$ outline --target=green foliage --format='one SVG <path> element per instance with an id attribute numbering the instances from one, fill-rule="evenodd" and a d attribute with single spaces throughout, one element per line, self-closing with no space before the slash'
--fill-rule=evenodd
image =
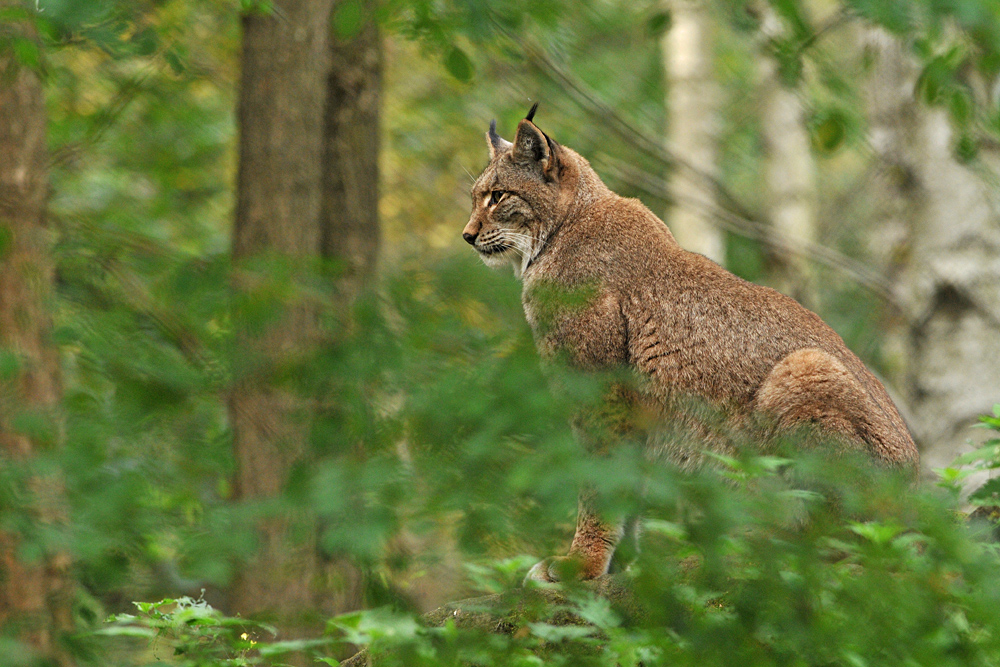
<path id="1" fill-rule="evenodd" d="M 990 473 L 1000 467 L 1000 404 L 993 406 L 993 415 L 982 415 L 977 426 L 997 432 L 998 437 L 989 438 L 974 451 L 964 454 L 956 459 L 952 466 L 942 471 L 943 483 L 950 486 L 957 493 L 963 480 L 977 474 Z M 996 507 L 1000 505 L 1000 479 L 991 478 L 970 495 L 969 501 L 975 505 L 995 511 Z"/>
<path id="2" fill-rule="evenodd" d="M 225 619 L 203 605 L 188 601 L 174 613 L 171 601 L 139 607 L 145 616 L 118 616 L 104 634 L 133 633 L 158 637 L 163 646 L 206 657 L 204 665 L 255 664 L 275 651 L 293 648 L 316 655 L 323 663 L 336 664 L 322 652 L 333 642 L 369 646 L 376 665 L 666 665 L 995 665 L 1000 627 L 995 611 L 1000 601 L 1000 560 L 994 545 L 983 542 L 967 529 L 944 498 L 894 475 L 872 469 L 866 460 L 818 455 L 789 458 L 719 459 L 720 467 L 683 475 L 661 465 L 631 467 L 609 464 L 571 476 L 594 483 L 601 477 L 616 478 L 605 488 L 644 489 L 644 536 L 641 554 L 623 580 L 631 592 L 631 603 L 613 603 L 576 584 L 563 585 L 564 602 L 552 605 L 535 596 L 532 588 L 510 593 L 511 575 L 525 570 L 530 558 L 481 562 L 475 578 L 486 592 L 508 591 L 507 595 L 462 605 L 463 613 L 489 612 L 495 618 L 486 629 L 451 620 L 430 628 L 411 612 L 381 607 L 332 618 L 325 638 L 309 645 L 289 643 L 247 645 L 239 619 Z M 490 480 L 499 491 L 511 482 L 503 472 Z M 472 492 L 475 482 L 452 491 L 458 497 Z"/>
<path id="3" fill-rule="evenodd" d="M 177 599 L 166 599 L 153 603 L 136 602 L 138 614 L 117 614 L 108 619 L 107 626 L 97 631 L 96 635 L 106 637 L 131 637 L 148 639 L 156 664 L 168 664 L 180 667 L 241 667 L 260 664 L 271 664 L 274 659 L 291 653 L 311 650 L 331 642 L 323 640 L 272 641 L 277 631 L 266 624 L 225 616 L 201 599 L 182 597 Z"/>
<path id="4" fill-rule="evenodd" d="M 391 42 L 386 90 L 383 206 L 387 270 L 350 318 L 327 307 L 335 268 L 262 265 L 260 290 L 234 302 L 228 253 L 236 131 L 233 123 L 240 13 L 275 11 L 260 0 L 44 1 L 6 9 L 0 18 L 0 49 L 47 76 L 57 290 L 52 309 L 66 388 L 59 421 L 33 412 L 18 418 L 19 429 L 65 446 L 0 468 L 0 527 L 17 535 L 26 558 L 60 550 L 72 554 L 77 580 L 117 619 L 103 634 L 110 645 L 130 635 L 153 640 L 154 658 L 184 664 L 271 664 L 268 652 L 308 650 L 329 661 L 332 642 L 367 642 L 407 664 L 558 664 L 573 660 L 580 664 L 988 664 L 998 630 L 987 614 L 996 599 L 993 550 L 954 522 L 948 503 L 892 482 L 803 483 L 778 460 L 720 461 L 721 469 L 685 479 L 649 463 L 636 448 L 620 447 L 601 460 L 585 456 L 567 424 L 604 395 L 608 379 L 543 368 L 523 319 L 517 286 L 473 261 L 429 249 L 455 243 L 468 211 L 461 174 L 485 163 L 483 132 L 494 115 L 507 137 L 533 100 L 542 99 L 539 122 L 554 138 L 590 157 L 612 187 L 662 212 L 667 200 L 655 187 L 670 168 L 659 151 L 666 98 L 658 40 L 671 23 L 659 2 L 388 1 L 377 10 Z M 407 584 L 433 570 L 442 551 L 457 565 L 460 594 L 511 590 L 535 559 L 566 549 L 581 483 L 597 489 L 608 512 L 644 512 L 646 539 L 631 576 L 648 616 L 640 623 L 581 591 L 563 609 L 538 609 L 521 634 L 490 636 L 417 624 Z M 274 385 L 308 399 L 310 447 L 281 497 L 268 504 L 235 504 L 226 393 L 251 363 L 232 336 L 233 313 L 265 322 L 294 301 L 321 302 L 322 343 L 273 375 Z M 229 617 L 179 593 L 227 583 L 255 552 L 255 522 L 279 512 L 297 512 L 322 553 L 363 569 L 371 611 L 338 618 L 326 640 L 313 646 L 272 641 L 267 628 Z M 859 17 L 909 39 L 921 64 L 920 99 L 947 109 L 962 133 L 956 150 L 973 160 L 982 134 L 1000 131 L 1000 112 L 970 92 L 998 70 L 995 6 L 973 0 L 896 2 L 848 0 L 844 17 Z M 768 47 L 808 104 L 814 148 L 828 159 L 825 184 L 835 196 L 851 191 L 863 170 L 848 163 L 864 138 L 863 83 L 835 23 L 819 24 L 802 2 L 773 3 L 791 30 Z M 742 1 L 722 2 L 734 27 L 718 26 L 717 75 L 726 93 L 720 182 L 753 212 L 760 209 L 761 152 L 755 87 L 758 25 Z M 878 359 L 882 304 L 853 284 L 834 293 L 824 314 L 866 360 Z M 31 479 L 59 471 L 68 501 L 66 523 L 41 523 L 31 509 Z M 767 279 L 768 259 L 761 243 L 733 234 L 733 269 L 749 279 Z M 345 39 L 359 30 L 367 3 L 338 1 L 332 27 Z M 836 199 L 830 244 L 862 255 Z M 42 40 L 5 39 L 9 25 L 34 20 Z M 988 470 L 1000 465 L 993 441 L 968 463 Z M 22 358 L 0 349 L 0 380 L 18 373 Z M 165 599 L 126 616 L 127 599 Z M 985 504 L 997 488 L 989 484 L 972 499 Z M 569 611 L 591 625 L 559 625 Z M 1 227 L 0 260 L 11 234 Z M 427 552 L 405 546 L 417 538 Z"/>
<path id="5" fill-rule="evenodd" d="M 452 46 L 445 58 L 445 65 L 448 71 L 459 81 L 466 82 L 470 80 L 473 74 L 473 65 L 469 58 L 463 50 L 457 46 Z"/>
<path id="6" fill-rule="evenodd" d="M 543 372 L 523 321 L 515 285 L 506 277 L 486 273 L 471 258 L 438 257 L 430 271 L 423 260 L 386 278 L 379 299 L 360 302 L 351 329 L 343 330 L 337 313 L 329 313 L 330 340 L 293 370 L 291 386 L 318 398 L 322 409 L 312 425 L 312 450 L 279 503 L 320 517 L 320 547 L 334 557 L 351 559 L 375 578 L 391 581 L 421 563 L 395 547 L 401 535 L 452 534 L 459 559 L 468 566 L 468 593 L 509 591 L 534 559 L 565 547 L 580 485 L 594 488 L 605 512 L 644 515 L 643 547 L 628 576 L 638 611 L 615 608 L 586 591 L 570 587 L 566 604 L 550 607 L 515 596 L 511 633 L 486 633 L 459 626 L 424 627 L 400 590 L 388 606 L 371 597 L 374 609 L 333 619 L 324 638 L 311 644 L 271 642 L 258 631 L 253 647 L 240 637 L 247 627 L 191 601 L 174 611 L 170 600 L 140 609 L 141 615 L 118 617 L 107 633 L 157 633 L 156 650 L 180 649 L 190 665 L 273 664 L 272 651 L 303 651 L 331 664 L 336 645 L 367 644 L 384 665 L 497 664 L 651 665 L 656 664 L 807 664 L 992 665 L 1000 633 L 994 611 L 1000 600 L 1000 563 L 994 548 L 966 529 L 946 498 L 848 457 L 796 456 L 735 459 L 716 457 L 715 467 L 685 475 L 650 460 L 627 444 L 596 458 L 585 455 L 566 425 L 582 406 L 601 400 L 604 379 L 578 375 L 553 367 Z M 210 512 L 193 519 L 207 541 L 220 515 Z M 263 506 L 234 519 L 249 522 Z"/>
<path id="7" fill-rule="evenodd" d="M 783 31 L 767 36 L 766 51 L 776 60 L 783 82 L 790 87 L 804 88 L 819 84 L 821 98 L 842 95 L 829 86 L 826 76 L 834 48 L 823 43 L 834 42 L 838 26 L 851 24 L 862 29 L 880 28 L 899 39 L 910 48 L 920 69 L 916 92 L 920 102 L 947 110 L 957 133 L 955 149 L 958 159 L 969 161 L 975 158 L 981 141 L 997 137 L 1000 109 L 997 99 L 976 92 L 984 85 L 988 87 L 1000 71 L 1000 12 L 996 3 L 979 0 L 843 0 L 837 10 L 824 12 L 798 0 L 769 0 L 768 5 L 781 20 Z M 752 34 L 760 29 L 760 16 L 740 0 L 719 0 L 723 11 L 736 30 Z M 838 126 L 814 122 L 816 147 L 824 151 L 840 143 Z M 811 67 L 821 75 L 817 80 L 810 72 Z"/>
<path id="8" fill-rule="evenodd" d="M 333 22 L 337 35 L 343 39 L 349 39 L 357 35 L 363 25 L 364 15 L 361 3 L 357 0 L 346 0 L 343 2 L 339 2 L 334 9 L 333 17 Z"/>

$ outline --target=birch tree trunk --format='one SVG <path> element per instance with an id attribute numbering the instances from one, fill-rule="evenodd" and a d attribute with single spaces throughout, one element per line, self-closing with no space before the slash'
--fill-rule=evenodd
<path id="1" fill-rule="evenodd" d="M 46 223 L 46 203 L 48 189 L 45 98 L 38 76 L 26 66 L 19 66 L 6 49 L 0 52 L 0 351 L 17 358 L 17 370 L 0 378 L 0 467 L 8 471 L 19 466 L 27 467 L 43 448 L 58 446 L 58 427 L 47 437 L 22 433 L 16 428 L 19 413 L 40 413 L 49 424 L 57 422 L 56 408 L 61 392 L 57 353 L 50 340 L 51 324 L 48 309 L 54 285 L 53 266 L 49 256 Z M 60 642 L 60 635 L 72 629 L 72 588 L 68 574 L 69 558 L 61 553 L 28 560 L 19 551 L 20 537 L 12 530 L 0 531 L 0 636 L 11 636 L 34 651 L 32 659 L 54 665 L 70 665 L 74 662 Z M 22 493 L 30 493 L 33 519 L 44 524 L 61 520 L 61 486 L 56 478 L 31 477 Z M 30 27 L 9 22 L 10 33 L 20 38 L 35 39 Z M 0 9 L 21 5 L 13 0 L 0 0 Z"/>
<path id="2" fill-rule="evenodd" d="M 664 36 L 662 45 L 668 85 L 668 143 L 672 152 L 684 162 L 676 166 L 671 176 L 674 201 L 666 216 L 671 230 L 681 246 L 723 264 L 725 257 L 724 235 L 713 223 L 708 212 L 713 209 L 715 196 L 713 178 L 717 171 L 718 151 L 718 109 L 720 93 L 713 74 L 711 14 L 705 0 L 669 0 L 666 7 L 671 13 L 671 27 Z"/>
<path id="3" fill-rule="evenodd" d="M 759 62 L 763 104 L 762 113 L 762 131 L 765 153 L 765 176 L 768 214 L 773 233 L 794 248 L 804 248 L 817 241 L 816 222 L 817 199 L 815 168 L 803 105 L 796 91 L 783 84 L 775 57 L 762 53 Z M 816 309 L 816 293 L 809 264 L 804 253 L 792 251 L 783 254 L 776 287 L 811 308 Z M 779 38 L 785 30 L 775 12 L 769 6 L 764 9 L 762 32 L 766 38 Z"/>
<path id="4" fill-rule="evenodd" d="M 926 471 L 944 467 L 965 449 L 967 439 L 983 439 L 971 425 L 1000 398 L 1000 256 L 1000 222 L 994 193 L 972 169 L 957 162 L 952 153 L 954 137 L 946 115 L 940 110 L 918 107 L 913 95 L 917 71 L 899 43 L 884 33 L 875 30 L 866 37 L 876 61 L 870 97 L 872 116 L 872 144 L 883 164 L 891 194 L 886 219 L 889 234 L 882 242 L 897 245 L 898 289 L 908 320 L 905 342 L 906 376 L 914 429 Z"/>

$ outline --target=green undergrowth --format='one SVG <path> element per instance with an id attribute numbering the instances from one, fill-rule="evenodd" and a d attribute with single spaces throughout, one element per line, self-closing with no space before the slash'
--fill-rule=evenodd
<path id="1" fill-rule="evenodd" d="M 638 558 L 616 580 L 628 593 L 575 583 L 555 585 L 556 592 L 514 585 L 533 559 L 480 559 L 470 565 L 470 578 L 483 595 L 424 616 L 391 604 L 330 619 L 325 637 L 310 644 L 273 641 L 263 627 L 250 630 L 242 620 L 226 618 L 196 600 L 140 604 L 137 614 L 113 617 L 104 634 L 139 634 L 180 651 L 170 664 L 197 665 L 281 664 L 285 651 L 305 651 L 322 663 L 337 664 L 330 656 L 348 646 L 367 646 L 375 665 L 595 665 L 627 667 L 661 665 L 935 665 L 996 665 L 1000 658 L 1000 557 L 988 523 L 969 522 L 959 510 L 955 475 L 934 487 L 872 468 L 866 461 L 814 452 L 794 459 L 774 456 L 722 460 L 700 472 L 682 474 L 660 465 L 633 468 L 635 495 L 626 501 L 625 482 L 619 481 L 619 501 L 607 503 L 612 512 L 630 502 L 641 503 L 643 536 Z M 961 462 L 996 468 L 1000 441 L 994 439 Z M 982 420 L 987 427 L 1000 430 L 1000 414 Z"/>

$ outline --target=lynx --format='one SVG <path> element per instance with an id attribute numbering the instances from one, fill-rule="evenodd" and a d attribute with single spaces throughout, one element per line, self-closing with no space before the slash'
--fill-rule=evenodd
<path id="1" fill-rule="evenodd" d="M 491 160 L 472 187 L 473 211 L 461 235 L 490 267 L 512 266 L 523 285 L 523 307 L 542 357 L 560 355 L 583 369 L 629 368 L 644 381 L 632 400 L 654 410 L 658 422 L 685 424 L 701 437 L 702 450 L 725 452 L 734 445 L 721 431 L 704 427 L 689 406 L 691 397 L 720 411 L 729 427 L 753 432 L 768 423 L 777 432 L 810 425 L 845 448 L 863 451 L 876 463 L 887 467 L 916 469 L 919 455 L 907 428 L 881 383 L 818 316 L 775 290 L 744 281 L 703 256 L 681 249 L 664 223 L 636 199 L 622 198 L 607 188 L 584 157 L 550 139 L 533 121 L 537 103 L 518 125 L 513 144 L 498 136 L 494 120 L 486 135 Z M 577 527 L 568 556 L 544 560 L 529 571 L 530 580 L 557 581 L 570 562 L 577 566 L 577 575 L 587 580 L 606 573 L 625 530 L 624 522 L 602 518 L 581 493 Z M 591 292 L 584 306 L 551 310 L 537 298 L 539 286 L 554 286 L 569 290 L 586 286 Z M 650 443 L 679 465 L 695 465 L 698 452 L 671 442 Z"/>

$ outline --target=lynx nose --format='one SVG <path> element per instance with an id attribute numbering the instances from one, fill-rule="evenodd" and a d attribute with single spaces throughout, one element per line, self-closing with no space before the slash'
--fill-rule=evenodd
<path id="1" fill-rule="evenodd" d="M 463 232 L 462 236 L 465 241 L 471 245 L 475 243 L 477 236 L 475 233 Z"/>

